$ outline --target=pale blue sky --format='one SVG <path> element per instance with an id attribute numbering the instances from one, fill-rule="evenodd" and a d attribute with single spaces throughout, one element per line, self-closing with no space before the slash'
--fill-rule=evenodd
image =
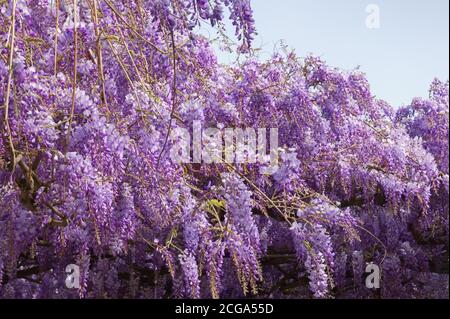
<path id="1" fill-rule="evenodd" d="M 309 53 L 322 56 L 330 65 L 349 70 L 358 66 L 366 73 L 375 95 L 396 106 L 409 103 L 414 96 L 428 96 L 428 87 L 435 76 L 446 81 L 449 77 L 449 0 L 252 0 L 258 34 L 254 45 L 263 49 L 267 58 L 274 49 L 274 45 L 281 40 L 296 51 L 299 56 L 303 57 Z M 367 4 L 376 4 L 380 7 L 381 29 L 367 29 L 366 24 L 366 8 Z M 225 53 L 219 53 L 220 62 L 228 62 L 233 59 Z"/>

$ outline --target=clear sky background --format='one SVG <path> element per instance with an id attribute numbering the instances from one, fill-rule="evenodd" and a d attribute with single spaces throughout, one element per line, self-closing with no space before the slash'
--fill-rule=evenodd
<path id="1" fill-rule="evenodd" d="M 264 57 L 268 57 L 274 51 L 274 47 L 281 39 L 291 48 L 295 49 L 299 56 L 303 57 L 311 53 L 321 56 L 330 65 L 350 70 L 359 66 L 362 71 L 366 73 L 374 94 L 397 107 L 401 105 L 410 103 L 413 97 L 418 96 L 427 97 L 430 84 L 435 76 L 446 81 L 449 77 L 449 0 L 252 0 L 258 34 L 253 46 L 262 48 Z M 365 8 L 370 4 L 377 4 L 380 9 L 380 29 L 370 29 L 365 26 L 368 15 Z M 223 52 L 218 52 L 220 61 L 226 63 L 232 61 L 231 55 Z"/>

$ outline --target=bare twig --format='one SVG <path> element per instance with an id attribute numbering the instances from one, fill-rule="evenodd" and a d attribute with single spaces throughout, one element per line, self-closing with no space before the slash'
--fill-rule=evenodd
<path id="1" fill-rule="evenodd" d="M 156 50 L 162 54 L 166 54 L 168 53 L 164 51 L 159 48 L 154 44 L 146 39 L 127 22 L 127 21 L 118 11 L 108 0 L 104 0 L 105 2 L 108 6 L 131 31 L 142 40 L 146 43 L 153 47 Z"/>
<path id="2" fill-rule="evenodd" d="M 57 7 L 55 9 L 56 13 L 55 30 L 54 49 L 54 74 L 55 78 L 57 76 L 58 62 L 58 41 L 59 21 L 59 14 L 60 0 L 56 0 L 55 6 Z"/>
<path id="3" fill-rule="evenodd" d="M 102 100 L 105 105 L 107 113 L 107 114 L 111 113 L 109 111 L 106 94 L 105 79 L 104 77 L 103 58 L 101 42 L 101 37 L 98 25 L 98 7 L 97 0 L 93 0 L 93 11 L 94 27 L 96 38 L 97 38 L 96 43 L 96 48 L 97 62 L 98 72 L 100 76 L 101 83 L 102 89 Z"/>
<path id="4" fill-rule="evenodd" d="M 67 152 L 70 142 L 70 138 L 73 121 L 74 114 L 76 101 L 77 77 L 77 70 L 78 48 L 78 30 L 77 26 L 78 22 L 77 11 L 77 0 L 73 0 L 73 4 L 74 34 L 74 60 L 73 69 L 74 75 L 73 73 L 72 92 L 72 102 L 70 114 L 69 119 L 68 129 L 66 139 L 65 151 Z"/>
<path id="5" fill-rule="evenodd" d="M 176 62 L 177 58 L 176 53 L 176 47 L 173 30 L 171 30 L 170 33 L 172 45 L 172 49 L 173 71 L 173 76 L 172 99 L 172 106 L 169 123 L 169 126 L 161 152 L 159 155 L 156 167 L 159 167 L 160 161 L 164 153 L 167 146 L 168 140 L 170 136 L 172 130 L 172 126 L 175 112 L 176 111 L 177 97 L 177 73 Z"/>
<path id="6" fill-rule="evenodd" d="M 9 103 L 10 99 L 12 82 L 13 70 L 13 62 L 15 39 L 15 34 L 16 0 L 12 0 L 11 26 L 10 28 L 9 43 L 10 48 L 8 62 L 8 79 L 5 100 L 4 109 L 4 120 L 5 126 L 8 136 L 8 141 L 12 159 L 11 163 L 12 163 L 11 171 L 14 172 L 15 168 L 16 160 L 16 156 L 15 151 L 9 119 Z"/>

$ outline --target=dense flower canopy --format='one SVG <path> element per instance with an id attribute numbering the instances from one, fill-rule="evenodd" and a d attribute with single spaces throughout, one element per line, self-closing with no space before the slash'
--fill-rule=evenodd
<path id="1" fill-rule="evenodd" d="M 429 99 L 414 99 L 411 104 L 398 110 L 373 96 L 365 76 L 358 71 L 345 72 L 331 67 L 314 55 L 301 60 L 293 53 L 276 53 L 267 61 L 261 61 L 248 54 L 244 61 L 231 66 L 220 65 L 208 41 L 196 32 L 200 24 L 209 24 L 223 32 L 226 18 L 232 21 L 240 53 L 250 53 L 255 29 L 249 0 L 28 0 L 0 0 L 0 298 L 217 298 L 255 296 L 263 298 L 417 298 L 448 297 L 449 175 L 449 113 L 448 84 L 435 79 L 431 86 Z M 179 164 L 170 158 L 170 148 L 175 142 L 169 135 L 178 128 L 192 129 L 194 120 L 206 127 L 230 127 L 279 128 L 280 169 L 274 175 L 264 174 L 260 163 Z M 382 276 L 381 290 L 367 290 L 364 275 L 368 263 L 380 265 Z M 66 266 L 73 264 L 81 267 L 80 288 L 66 288 Z"/>

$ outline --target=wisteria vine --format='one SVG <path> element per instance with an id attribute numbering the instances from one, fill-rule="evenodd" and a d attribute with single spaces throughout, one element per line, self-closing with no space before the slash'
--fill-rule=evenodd
<path id="1" fill-rule="evenodd" d="M 252 41 L 256 33 L 250 0 L 0 0 L 0 298 L 231 298 L 235 297 L 286 298 L 448 298 L 449 174 L 449 82 L 433 81 L 428 99 L 414 99 L 410 105 L 397 109 L 374 97 L 365 76 L 359 71 L 341 71 L 312 56 L 301 59 L 291 52 L 276 53 L 265 62 L 252 55 Z M 177 128 L 192 129 L 194 120 L 206 127 L 277 127 L 279 134 L 280 169 L 273 175 L 263 174 L 263 164 L 249 163 L 179 164 L 170 158 L 170 148 L 177 142 L 169 137 Z M 229 18 L 238 43 L 236 50 L 247 58 L 233 65 L 220 65 L 209 42 L 197 32 L 200 25 L 208 24 L 223 33 Z M 366 266 L 372 262 L 382 269 L 381 289 L 367 289 L 364 278 Z M 68 289 L 66 267 L 73 264 L 80 268 L 80 285 L 75 289 Z"/>

